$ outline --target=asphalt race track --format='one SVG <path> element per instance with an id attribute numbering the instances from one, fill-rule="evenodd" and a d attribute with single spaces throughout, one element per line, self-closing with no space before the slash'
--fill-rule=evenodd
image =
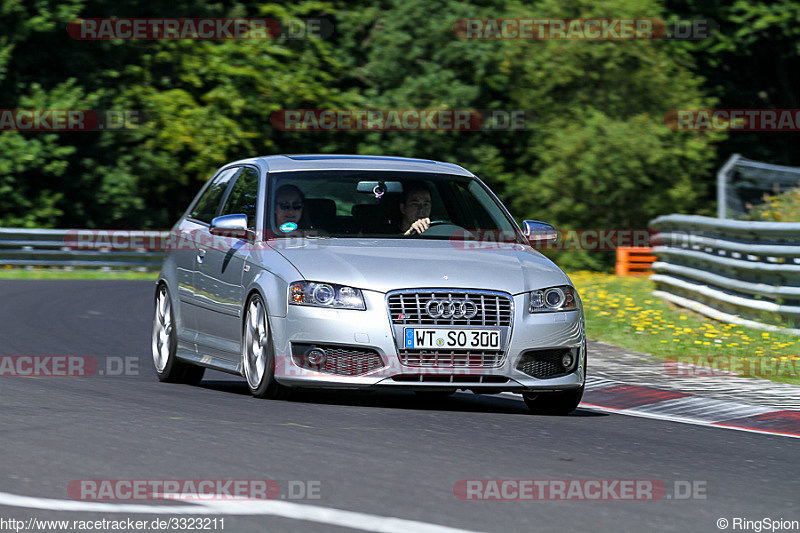
<path id="1" fill-rule="evenodd" d="M 86 520 L 199 516 L 224 518 L 224 531 L 325 531 L 357 528 L 373 531 L 444 531 L 448 528 L 479 531 L 718 531 L 718 520 L 725 517 L 731 530 L 734 518 L 800 520 L 800 443 L 796 439 L 603 413 L 581 408 L 569 417 L 530 416 L 521 400 L 508 396 L 475 396 L 464 392 L 437 403 L 425 403 L 410 393 L 296 393 L 288 402 L 251 399 L 241 378 L 208 371 L 200 387 L 159 383 L 151 364 L 149 342 L 154 284 L 149 282 L 103 281 L 0 281 L 0 355 L 67 355 L 96 357 L 99 371 L 88 377 L 0 377 L 0 451 L 0 518 Z M 111 480 L 267 479 L 277 481 L 282 495 L 269 501 L 192 503 L 159 501 L 99 503 L 76 499 L 68 488 L 73 480 Z M 463 501 L 453 493 L 456 483 L 469 479 L 602 480 L 654 480 L 666 491 L 658 499 L 629 501 Z M 130 505 L 149 506 L 142 513 Z"/>

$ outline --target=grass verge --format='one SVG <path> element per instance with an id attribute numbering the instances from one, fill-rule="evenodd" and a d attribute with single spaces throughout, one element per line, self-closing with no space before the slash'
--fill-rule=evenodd
<path id="1" fill-rule="evenodd" d="M 0 268 L 0 279 L 23 280 L 37 280 L 46 279 L 69 280 L 80 279 L 113 280 L 149 280 L 156 281 L 158 273 L 154 272 L 120 271 L 105 271 L 93 269 L 78 269 L 70 270 L 39 268 L 30 269 L 20 268 Z"/>
<path id="2" fill-rule="evenodd" d="M 654 285 L 647 277 L 619 277 L 610 274 L 591 272 L 578 272 L 569 275 L 583 300 L 588 337 L 624 348 L 684 362 L 692 361 L 705 367 L 706 361 L 710 366 L 724 370 L 730 369 L 739 374 L 763 378 L 778 382 L 800 384 L 800 337 L 764 331 L 717 321 L 671 305 L 651 295 Z"/>

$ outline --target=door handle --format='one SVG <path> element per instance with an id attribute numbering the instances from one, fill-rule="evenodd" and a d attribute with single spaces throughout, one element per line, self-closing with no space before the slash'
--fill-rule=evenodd
<path id="1" fill-rule="evenodd" d="M 197 258 L 197 262 L 199 263 L 203 263 L 204 257 L 205 257 L 206 251 L 205 249 L 200 249 L 198 252 Z"/>

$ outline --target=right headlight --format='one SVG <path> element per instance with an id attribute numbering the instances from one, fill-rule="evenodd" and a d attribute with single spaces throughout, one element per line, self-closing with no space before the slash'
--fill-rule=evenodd
<path id="1" fill-rule="evenodd" d="M 534 291 L 530 293 L 529 313 L 545 312 L 570 311 L 578 309 L 578 299 L 574 288 L 570 286 L 557 286 Z"/>
<path id="2" fill-rule="evenodd" d="M 305 281 L 298 281 L 290 285 L 289 294 L 289 304 L 319 307 L 326 307 L 340 309 L 347 309 L 366 310 L 365 304 L 361 290 L 354 288 L 336 284 Z"/>

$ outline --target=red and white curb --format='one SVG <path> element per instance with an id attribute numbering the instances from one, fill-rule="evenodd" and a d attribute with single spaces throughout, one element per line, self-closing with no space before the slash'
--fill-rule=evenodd
<path id="1" fill-rule="evenodd" d="M 765 406 L 699 396 L 673 390 L 664 390 L 651 387 L 599 379 L 593 380 L 589 378 L 581 407 L 628 415 L 667 420 L 678 422 L 800 438 L 800 411 L 780 409 Z"/>
<path id="2" fill-rule="evenodd" d="M 580 408 L 626 415 L 750 432 L 800 438 L 800 411 L 783 409 L 695 395 L 673 390 L 667 390 L 598 378 L 588 378 Z M 518 398 L 519 394 L 504 393 Z"/>

